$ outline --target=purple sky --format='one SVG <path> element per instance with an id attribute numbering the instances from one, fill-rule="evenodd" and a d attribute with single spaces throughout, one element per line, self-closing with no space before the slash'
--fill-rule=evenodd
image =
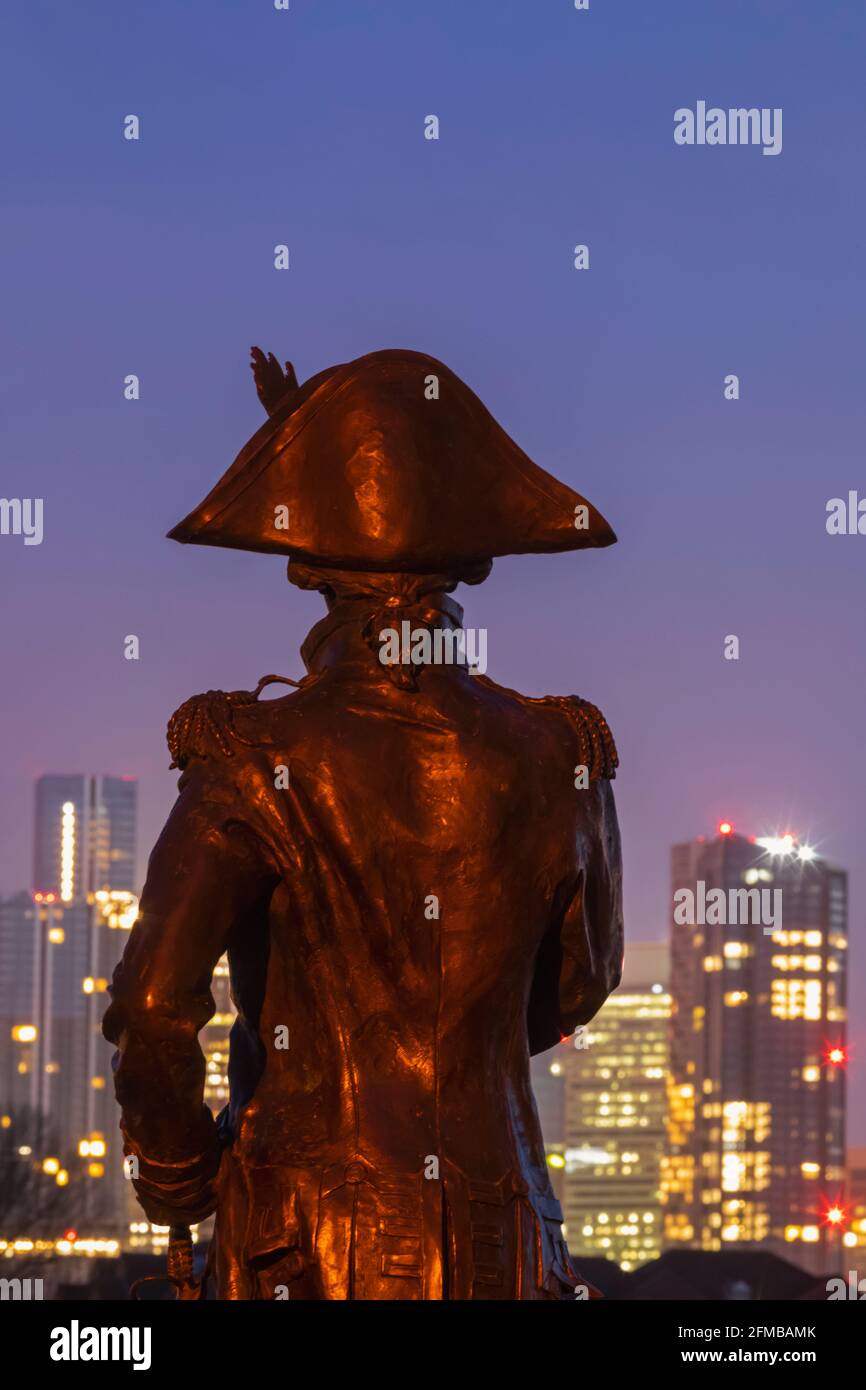
<path id="1" fill-rule="evenodd" d="M 177 546 L 162 537 L 214 483 L 263 418 L 245 361 L 253 341 L 294 360 L 299 376 L 388 345 L 432 351 L 462 375 L 533 458 L 588 496 L 613 523 L 621 543 L 599 554 L 500 560 L 483 588 L 458 591 L 470 624 L 489 627 L 489 675 L 533 694 L 577 692 L 601 705 L 616 735 L 623 765 L 616 786 L 625 843 L 628 929 L 635 940 L 667 933 L 669 845 L 729 818 L 746 834 L 792 827 L 851 872 L 853 1140 L 866 1141 L 866 981 L 860 924 L 864 901 L 864 537 L 828 537 L 825 502 L 866 484 L 864 437 L 864 215 L 862 73 L 866 12 L 861 0 L 736 0 L 712 8 L 686 0 L 594 0 L 588 13 L 557 3 L 293 3 L 288 13 L 220 0 L 65 6 L 34 0 L 2 15 L 4 176 L 0 495 L 45 498 L 45 542 L 38 548 L 1 536 L 0 890 L 30 886 L 32 780 L 43 771 L 124 771 L 141 779 L 141 865 L 175 794 L 163 737 L 167 716 L 193 692 L 251 687 L 265 671 L 299 675 L 298 647 L 322 602 L 287 587 L 279 559 Z M 783 108 L 783 151 L 675 146 L 673 111 L 696 103 Z M 290 244 L 292 270 L 272 269 L 274 243 Z M 126 373 L 141 375 L 142 401 L 122 400 Z M 590 244 L 591 270 L 572 269 L 574 243 Z M 722 660 L 725 634 L 740 635 L 740 662 Z M 123 660 L 125 634 L 141 637 L 141 662 Z M 140 115 L 141 141 L 123 141 L 122 119 Z M 724 375 L 740 375 L 741 400 L 723 400 Z M 441 119 L 439 143 L 423 140 L 424 116 Z"/>

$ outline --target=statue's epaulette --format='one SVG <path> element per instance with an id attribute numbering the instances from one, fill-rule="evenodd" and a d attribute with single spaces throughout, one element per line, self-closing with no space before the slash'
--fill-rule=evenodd
<path id="1" fill-rule="evenodd" d="M 607 722 L 600 710 L 590 702 L 577 696 L 569 696 L 556 699 L 568 715 L 578 735 L 580 747 L 580 762 L 588 768 L 590 782 L 601 778 L 610 779 L 615 778 L 619 760 L 614 738 Z"/>
<path id="2" fill-rule="evenodd" d="M 169 720 L 167 728 L 167 742 L 173 760 L 169 767 L 183 769 L 191 756 L 206 758 L 218 755 L 229 757 L 234 755 L 233 742 L 251 746 L 249 739 L 242 736 L 234 725 L 234 710 L 257 705 L 260 692 L 268 686 L 277 683 L 297 688 L 315 683 L 317 676 L 307 675 L 299 681 L 271 674 L 261 678 L 254 691 L 211 691 L 192 697 L 182 704 Z"/>
<path id="3" fill-rule="evenodd" d="M 207 758 L 216 755 L 233 756 L 232 740 L 238 738 L 233 725 L 233 710 L 240 706 L 256 704 L 256 692 L 242 691 L 231 692 L 209 691 L 186 700 L 171 717 L 167 727 L 167 741 L 172 760 L 171 767 L 184 768 L 190 757 Z"/>

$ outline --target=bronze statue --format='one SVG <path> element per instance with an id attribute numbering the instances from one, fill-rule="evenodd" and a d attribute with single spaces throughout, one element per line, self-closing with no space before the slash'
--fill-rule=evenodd
<path id="1" fill-rule="evenodd" d="M 434 358 L 410 351 L 379 351 L 298 384 L 293 371 L 253 348 L 255 382 L 270 417 L 200 507 L 170 533 L 173 539 L 288 555 L 290 581 L 323 594 L 329 610 L 302 645 L 307 674 L 284 698 L 258 700 L 267 676 L 254 692 L 208 692 L 185 702 L 168 724 L 172 765 L 182 770 L 177 801 L 151 857 L 140 915 L 115 976 L 103 1031 L 113 1043 L 125 1152 L 138 1160 L 138 1198 L 150 1220 L 179 1229 L 217 1212 L 211 1263 L 222 1299 L 555 1299 L 573 1297 L 577 1278 L 564 1241 L 530 1085 L 529 1059 L 591 1019 L 619 979 L 622 951 L 620 846 L 612 789 L 618 755 L 600 711 L 579 697 L 529 698 L 471 672 L 460 653 L 462 609 L 449 595 L 459 583 L 480 583 L 497 555 L 609 545 L 616 537 L 593 506 L 530 461 L 463 382 Z M 203 1102 L 204 1062 L 196 1035 L 213 1013 L 210 977 L 227 952 L 238 1015 L 231 1034 L 230 1102 L 216 1122 Z M 383 660 L 384 634 L 406 623 L 414 639 L 409 658 Z M 425 659 L 419 633 L 458 658 Z"/>

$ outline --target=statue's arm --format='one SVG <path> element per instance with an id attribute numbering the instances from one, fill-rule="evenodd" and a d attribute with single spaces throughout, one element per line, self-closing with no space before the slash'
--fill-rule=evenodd
<path id="1" fill-rule="evenodd" d="M 207 790 L 207 766 L 194 760 L 180 780 L 180 795 L 151 856 L 139 916 L 111 984 L 111 1003 L 103 1023 L 104 1036 L 118 1047 L 113 1062 L 117 1098 L 121 1107 L 125 1154 L 134 1156 L 133 1176 L 140 1201 L 150 1219 L 160 1224 L 202 1220 L 214 1207 L 213 1183 L 221 1155 L 214 1119 L 204 1102 L 205 1061 L 196 1036 L 215 1011 L 210 988 L 214 967 L 228 945 L 233 930 L 270 890 L 267 866 L 252 835 L 232 819 L 230 806 Z"/>
<path id="2" fill-rule="evenodd" d="M 528 1011 L 529 1044 L 532 1055 L 543 1052 L 593 1018 L 621 978 L 624 938 L 622 904 L 622 866 L 620 837 L 612 786 L 602 777 L 583 793 L 593 798 L 585 866 L 581 879 L 561 917 L 554 923 L 544 939 L 538 955 Z"/>

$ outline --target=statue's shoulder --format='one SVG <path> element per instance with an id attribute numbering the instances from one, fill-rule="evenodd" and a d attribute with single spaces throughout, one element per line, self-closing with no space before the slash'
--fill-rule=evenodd
<path id="1" fill-rule="evenodd" d="M 498 685 L 485 676 L 479 676 L 474 678 L 488 688 L 525 706 L 558 713 L 560 718 L 564 717 L 577 737 L 579 762 L 588 768 L 590 782 L 601 778 L 614 779 L 619 762 L 618 752 L 609 724 L 599 708 L 591 702 L 576 695 L 532 697 Z"/>
<path id="2" fill-rule="evenodd" d="M 557 706 L 565 712 L 577 734 L 580 747 L 580 762 L 588 768 L 590 781 L 600 778 L 611 780 L 616 776 L 619 758 L 614 738 L 608 722 L 599 708 L 588 700 L 575 695 L 560 697 L 545 697 L 545 702 Z"/>
<path id="3" fill-rule="evenodd" d="M 172 759 L 171 767 L 184 768 L 191 757 L 206 759 L 234 756 L 234 716 L 236 709 L 256 703 L 255 692 L 211 690 L 188 698 L 172 715 L 168 722 L 166 738 Z"/>
<path id="4" fill-rule="evenodd" d="M 201 759 L 233 758 L 239 746 L 254 747 L 259 743 L 258 730 L 244 717 L 242 730 L 236 722 L 237 716 L 260 715 L 254 723 L 266 724 L 271 716 L 274 702 L 259 703 L 259 694 L 266 685 L 277 683 L 298 686 L 306 684 L 307 680 L 300 682 L 277 676 L 266 676 L 260 680 L 255 690 L 224 691 L 212 690 L 191 697 L 176 710 L 168 722 L 166 738 L 172 759 L 171 767 L 184 768 L 192 756 Z"/>

